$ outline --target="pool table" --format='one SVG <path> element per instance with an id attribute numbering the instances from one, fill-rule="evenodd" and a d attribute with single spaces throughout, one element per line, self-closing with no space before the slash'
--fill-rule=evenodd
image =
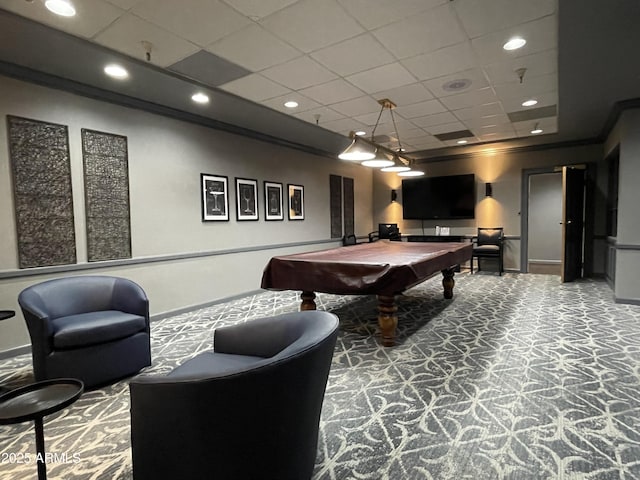
<path id="1" fill-rule="evenodd" d="M 282 256 L 274 256 L 264 269 L 261 288 L 276 290 L 301 290 L 301 310 L 315 310 L 315 292 L 350 295 L 376 294 L 378 301 L 378 320 L 384 346 L 394 346 L 398 319 L 395 296 L 429 278 L 437 272 L 443 273 L 444 298 L 453 298 L 454 268 L 472 258 L 472 243 L 420 242 L 405 242 L 383 240 L 375 242 Z"/>

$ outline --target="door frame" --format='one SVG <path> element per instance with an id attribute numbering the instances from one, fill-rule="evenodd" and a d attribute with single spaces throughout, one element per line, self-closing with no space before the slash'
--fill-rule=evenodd
<path id="1" fill-rule="evenodd" d="M 577 161 L 575 162 L 552 166 L 527 169 L 522 169 L 521 184 L 521 209 L 520 213 L 521 219 L 520 264 L 520 273 L 528 273 L 528 219 L 529 187 L 529 177 L 533 175 L 547 173 L 554 173 L 565 166 L 569 167 L 579 165 L 586 165 L 585 182 L 584 226 L 583 271 L 583 277 L 589 277 L 593 275 L 593 251 L 595 212 L 595 195 L 594 188 L 597 171 L 596 164 L 589 162 L 581 162 Z"/>
<path id="2" fill-rule="evenodd" d="M 523 169 L 522 173 L 521 194 L 521 212 L 520 210 L 521 222 L 520 269 L 520 273 L 528 273 L 528 235 L 529 199 L 529 189 L 530 177 L 534 175 L 553 173 L 557 173 L 557 166 L 550 166 L 548 167 L 544 167 L 528 169 Z"/>

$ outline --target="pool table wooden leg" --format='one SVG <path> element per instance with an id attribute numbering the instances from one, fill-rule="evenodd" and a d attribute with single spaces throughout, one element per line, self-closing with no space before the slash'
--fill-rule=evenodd
<path id="1" fill-rule="evenodd" d="M 377 295 L 379 312 L 378 321 L 382 336 L 382 342 L 384 346 L 393 346 L 395 343 L 396 328 L 398 323 L 397 313 L 397 307 L 395 303 L 395 296 Z"/>
<path id="2" fill-rule="evenodd" d="M 444 298 L 449 299 L 453 298 L 453 289 L 455 284 L 454 277 L 454 268 L 450 268 L 448 269 L 442 270 L 443 278 L 442 282 L 444 289 Z"/>
<path id="3" fill-rule="evenodd" d="M 314 300 L 316 296 L 314 292 L 304 291 L 301 294 L 301 298 L 302 302 L 300 308 L 301 311 L 312 310 L 316 310 L 316 305 Z"/>

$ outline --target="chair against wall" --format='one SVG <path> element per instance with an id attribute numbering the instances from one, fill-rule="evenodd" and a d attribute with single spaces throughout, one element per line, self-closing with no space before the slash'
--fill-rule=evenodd
<path id="1" fill-rule="evenodd" d="M 140 286 L 128 279 L 106 276 L 77 276 L 50 280 L 26 288 L 19 295 L 18 301 L 22 310 L 31 339 L 34 375 L 36 381 L 64 377 L 81 379 L 87 388 L 107 383 L 138 372 L 142 368 L 151 364 L 149 316 L 149 304 L 146 294 Z"/>
<path id="2" fill-rule="evenodd" d="M 480 269 L 480 258 L 493 258 L 498 260 L 499 274 L 500 276 L 503 271 L 503 254 L 504 242 L 503 227 L 495 227 L 491 228 L 478 228 L 477 235 L 476 245 L 474 245 L 472 257 L 470 264 L 470 270 L 473 274 L 473 259 L 478 257 L 478 272 Z"/>
<path id="3" fill-rule="evenodd" d="M 254 320 L 216 329 L 214 333 L 214 349 L 197 355 L 165 376 L 138 376 L 130 382 L 131 420 L 131 440 L 134 480 L 157 480 L 183 478 L 216 478 L 228 480 L 264 479 L 303 480 L 311 478 L 316 458 L 320 415 L 330 367 L 337 336 L 338 320 L 334 314 L 322 311 L 303 311 Z"/>
<path id="4" fill-rule="evenodd" d="M 343 246 L 357 245 L 357 239 L 355 234 L 348 234 L 343 237 Z"/>

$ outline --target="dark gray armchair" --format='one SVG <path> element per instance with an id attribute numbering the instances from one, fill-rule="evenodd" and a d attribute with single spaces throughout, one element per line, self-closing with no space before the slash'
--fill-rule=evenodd
<path id="1" fill-rule="evenodd" d="M 214 349 L 197 355 L 165 376 L 138 376 L 130 382 L 131 412 L 131 439 L 134 480 L 155 480 L 184 478 L 238 480 L 258 479 L 305 480 L 311 477 L 316 457 L 320 414 L 337 335 L 338 319 L 331 313 L 320 311 L 305 311 L 254 320 L 214 330 Z"/>
<path id="2" fill-rule="evenodd" d="M 82 380 L 88 389 L 138 372 L 142 368 L 151 364 L 149 316 L 149 304 L 146 294 L 139 285 L 127 279 L 107 276 L 77 276 L 50 280 L 28 287 L 20 293 L 18 299 L 31 337 L 34 374 L 36 381 L 62 377 L 70 377 Z"/>
<path id="3" fill-rule="evenodd" d="M 503 227 L 494 227 L 492 228 L 477 228 L 477 238 L 476 243 L 473 248 L 472 258 L 470 264 L 470 272 L 473 273 L 473 258 L 478 258 L 478 271 L 480 271 L 480 258 L 493 258 L 498 260 L 498 271 L 500 276 L 504 270 L 503 265 L 503 260 L 504 238 Z"/>

